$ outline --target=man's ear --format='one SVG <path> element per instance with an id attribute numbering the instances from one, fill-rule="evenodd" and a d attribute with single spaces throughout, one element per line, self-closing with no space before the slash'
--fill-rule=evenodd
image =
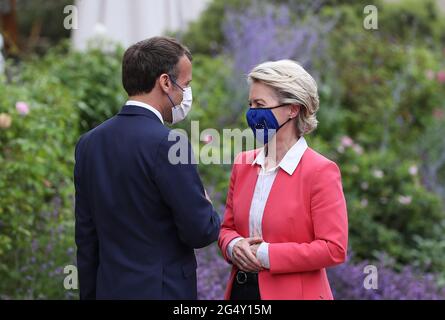
<path id="1" fill-rule="evenodd" d="M 168 75 L 164 73 L 163 75 L 162 73 L 158 80 L 161 88 L 164 92 L 168 92 L 170 89 L 171 85 L 172 85 Z"/>

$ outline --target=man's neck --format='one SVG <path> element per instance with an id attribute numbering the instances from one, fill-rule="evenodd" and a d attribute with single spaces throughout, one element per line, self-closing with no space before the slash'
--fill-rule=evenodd
<path id="1" fill-rule="evenodd" d="M 136 95 L 134 96 L 129 96 L 128 100 L 136 101 L 144 103 L 149 105 L 154 108 L 160 112 L 162 116 L 164 116 L 163 113 L 162 109 L 160 106 L 159 100 L 149 95 Z"/>

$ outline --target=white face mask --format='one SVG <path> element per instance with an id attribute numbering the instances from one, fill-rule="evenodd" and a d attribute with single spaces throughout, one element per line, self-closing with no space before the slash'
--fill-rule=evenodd
<path id="1" fill-rule="evenodd" d="M 172 124 L 175 124 L 185 119 L 187 115 L 191 109 L 192 105 L 192 91 L 191 87 L 185 87 L 183 95 L 183 99 L 180 105 L 173 107 L 172 112 Z"/>

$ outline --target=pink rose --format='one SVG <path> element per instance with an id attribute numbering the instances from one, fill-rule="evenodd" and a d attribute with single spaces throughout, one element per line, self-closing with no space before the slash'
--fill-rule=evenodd
<path id="1" fill-rule="evenodd" d="M 439 71 L 436 76 L 437 77 L 437 81 L 442 84 L 444 84 L 445 82 L 445 70 L 441 70 L 443 71 Z"/>
<path id="2" fill-rule="evenodd" d="M 345 147 L 351 147 L 354 143 L 352 139 L 348 136 L 343 136 L 341 139 L 341 145 Z"/>
<path id="3" fill-rule="evenodd" d="M 28 104 L 24 102 L 20 101 L 16 103 L 16 109 L 19 113 L 19 114 L 23 115 L 27 115 L 28 114 L 30 110 Z"/>
<path id="4" fill-rule="evenodd" d="M 445 114 L 444 115 L 444 110 L 437 108 L 433 110 L 433 115 L 435 118 L 440 120 L 444 118 Z"/>

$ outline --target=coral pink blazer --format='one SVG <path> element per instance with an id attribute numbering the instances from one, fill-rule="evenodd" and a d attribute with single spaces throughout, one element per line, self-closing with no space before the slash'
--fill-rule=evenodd
<path id="1" fill-rule="evenodd" d="M 269 251 L 270 269 L 259 272 L 259 286 L 261 299 L 333 299 L 325 268 L 344 262 L 347 254 L 348 228 L 346 204 L 342 188 L 340 171 L 336 164 L 308 147 L 293 174 L 291 176 L 280 168 L 278 172 L 270 192 L 265 208 L 262 223 L 263 240 L 269 243 Z M 259 165 L 251 165 L 259 151 L 258 149 L 241 153 L 235 161 L 232 171 L 228 193 L 224 218 L 218 242 L 220 248 L 225 259 L 230 262 L 226 254 L 227 247 L 231 240 L 237 237 L 249 237 L 249 211 L 258 174 Z M 233 281 L 237 268 L 233 266 L 224 299 L 229 299 Z"/>

